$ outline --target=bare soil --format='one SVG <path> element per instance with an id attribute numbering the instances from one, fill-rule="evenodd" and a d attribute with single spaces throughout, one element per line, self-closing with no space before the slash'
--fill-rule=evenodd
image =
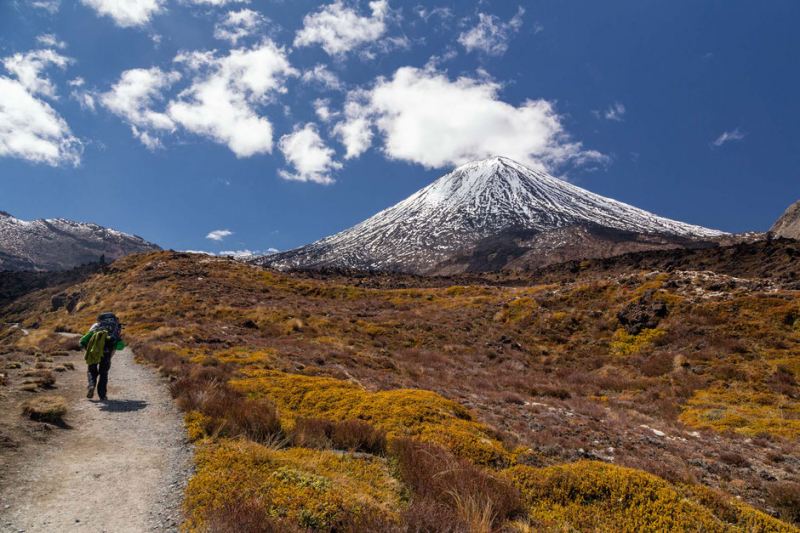
<path id="1" fill-rule="evenodd" d="M 184 486 L 191 469 L 191 449 L 187 443 L 180 414 L 169 396 L 165 383 L 154 371 L 134 361 L 132 352 L 127 349 L 115 354 L 111 368 L 107 401 L 86 399 L 85 368 L 80 352 L 59 358 L 59 362 L 72 361 L 76 370 L 59 373 L 55 390 L 35 394 L 59 394 L 68 400 L 68 410 L 62 425 L 52 425 L 23 420 L 19 404 L 34 394 L 15 390 L 15 383 L 10 383 L 0 401 L 3 407 L 0 417 L 0 431 L 7 445 L 0 452 L 0 531 L 48 531 L 118 532 L 176 531 L 182 520 L 180 505 Z"/>

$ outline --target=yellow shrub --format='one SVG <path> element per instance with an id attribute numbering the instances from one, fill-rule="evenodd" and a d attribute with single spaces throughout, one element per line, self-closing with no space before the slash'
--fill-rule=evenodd
<path id="1" fill-rule="evenodd" d="M 718 387 L 696 391 L 686 404 L 679 420 L 691 426 L 709 428 L 719 431 L 732 430 L 742 434 L 754 436 L 761 433 L 768 433 L 792 439 L 800 438 L 800 402 L 783 395 L 769 391 L 757 391 L 744 384 L 736 384 L 728 388 Z"/>
<path id="2" fill-rule="evenodd" d="M 242 365 L 250 365 L 263 366 L 268 364 L 274 362 L 277 352 L 274 348 L 259 349 L 255 349 L 248 347 L 237 347 L 213 353 L 215 358 L 223 362 L 232 363 Z"/>
<path id="3" fill-rule="evenodd" d="M 207 436 L 206 433 L 206 426 L 213 420 L 208 416 L 203 414 L 198 411 L 190 411 L 184 417 L 184 421 L 187 433 L 187 438 L 192 442 L 199 440 Z"/>
<path id="4" fill-rule="evenodd" d="M 531 297 L 523 296 L 510 301 L 495 315 L 494 319 L 498 321 L 515 323 L 530 318 L 539 308 L 539 304 Z"/>
<path id="5" fill-rule="evenodd" d="M 610 346 L 611 355 L 624 356 L 634 355 L 651 346 L 654 342 L 665 334 L 664 330 L 658 328 L 652 329 L 646 329 L 636 335 L 632 335 L 622 328 L 618 328 L 614 334 Z"/>
<path id="6" fill-rule="evenodd" d="M 474 420 L 466 408 L 431 391 L 404 389 L 370 392 L 352 383 L 338 379 L 290 374 L 277 371 L 250 372 L 251 377 L 231 381 L 232 386 L 252 396 L 267 396 L 278 405 L 282 421 L 290 429 L 296 417 L 324 418 L 332 420 L 358 419 L 367 421 L 388 433 L 389 437 L 410 436 L 445 446 L 458 455 L 479 464 L 503 465 L 510 463 L 510 456 L 499 441 L 491 437 L 486 426 Z"/>
<path id="7" fill-rule="evenodd" d="M 195 456 L 196 472 L 189 482 L 184 503 L 188 516 L 186 528 L 191 531 L 201 530 L 206 513 L 229 504 L 256 499 L 268 506 L 268 514 L 276 518 L 286 519 L 302 527 L 317 530 L 327 530 L 340 519 L 366 514 L 383 515 L 389 520 L 398 520 L 396 514 L 400 506 L 400 491 L 398 483 L 392 478 L 385 460 L 372 457 L 355 457 L 331 452 L 298 448 L 276 450 L 250 442 L 222 440 L 217 444 L 206 443 L 199 446 Z"/>
<path id="8" fill-rule="evenodd" d="M 772 517 L 721 492 L 702 485 L 687 485 L 682 488 L 682 492 L 688 497 L 708 508 L 721 520 L 737 525 L 745 531 L 751 532 L 784 531 L 796 531 L 796 528 L 789 527 Z"/>
<path id="9" fill-rule="evenodd" d="M 723 516 L 718 516 L 699 501 L 688 498 L 677 488 L 661 478 L 639 470 L 591 461 L 580 461 L 575 463 L 543 468 L 519 466 L 506 470 L 505 474 L 521 492 L 529 508 L 530 518 L 558 530 L 567 530 L 635 532 L 650 531 L 762 531 L 789 532 L 795 530 L 790 526 L 741 504 L 746 511 L 739 515 L 727 513 Z"/>

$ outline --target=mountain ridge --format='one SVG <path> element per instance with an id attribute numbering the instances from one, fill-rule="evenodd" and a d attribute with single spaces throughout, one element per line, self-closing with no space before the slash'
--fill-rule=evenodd
<path id="1" fill-rule="evenodd" d="M 110 261 L 131 253 L 159 250 L 158 246 L 145 240 L 141 237 L 91 223 L 76 222 L 71 220 L 60 218 L 39 219 L 30 221 L 19 219 L 4 211 L 0 211 L 0 270 L 17 271 L 56 271 L 70 269 L 87 263 L 96 262 L 103 256 Z"/>
<path id="2" fill-rule="evenodd" d="M 572 227 L 597 227 L 619 232 L 665 237 L 655 247 L 684 245 L 684 241 L 710 239 L 722 236 L 723 232 L 665 218 L 613 199 L 604 197 L 525 166 L 505 157 L 493 157 L 460 166 L 407 198 L 348 229 L 305 246 L 256 260 L 258 264 L 284 269 L 301 269 L 334 267 L 424 273 L 436 273 L 441 265 L 450 262 L 449 269 L 467 270 L 469 266 L 452 267 L 453 258 L 470 254 L 481 241 L 506 233 L 527 232 L 541 245 L 541 237 L 552 231 Z M 548 245 L 554 249 L 569 243 L 561 242 Z"/>

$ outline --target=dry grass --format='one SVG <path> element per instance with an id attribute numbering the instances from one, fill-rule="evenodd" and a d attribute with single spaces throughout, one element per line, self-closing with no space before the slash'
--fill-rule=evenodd
<path id="1" fill-rule="evenodd" d="M 22 410 L 22 414 L 33 420 L 52 423 L 60 423 L 67 412 L 67 403 L 64 397 L 58 396 L 38 396 L 38 397 L 30 399 L 23 403 Z"/>
<path id="2" fill-rule="evenodd" d="M 291 435 L 291 441 L 296 446 L 323 449 L 330 448 L 381 455 L 385 454 L 387 442 L 386 433 L 361 420 L 347 420 L 339 422 L 316 418 L 299 418 L 295 422 Z"/>
<path id="3" fill-rule="evenodd" d="M 408 439 L 398 439 L 391 444 L 390 453 L 396 461 L 400 478 L 413 492 L 415 505 L 434 509 L 438 506 L 448 509 L 462 527 L 471 532 L 480 533 L 489 531 L 522 512 L 522 503 L 518 492 L 508 483 L 462 459 L 458 459 L 446 450 L 435 445 Z"/>
<path id="4" fill-rule="evenodd" d="M 202 530 L 207 533 L 302 533 L 304 530 L 285 520 L 277 519 L 269 515 L 267 505 L 256 498 L 246 500 L 229 502 L 209 512 Z"/>
<path id="5" fill-rule="evenodd" d="M 800 527 L 800 483 L 790 482 L 778 482 L 771 487 L 769 491 L 769 501 L 770 505 L 777 509 L 781 518 Z"/>
<path id="6" fill-rule="evenodd" d="M 225 367 L 207 367 L 199 365 L 186 365 L 181 367 L 187 373 L 170 384 L 170 391 L 181 409 L 187 412 L 196 411 L 206 416 L 205 431 L 207 435 L 226 437 L 245 436 L 254 441 L 264 443 L 280 438 L 282 430 L 277 411 L 273 403 L 267 399 L 249 399 L 229 387 L 226 380 L 227 373 Z"/>

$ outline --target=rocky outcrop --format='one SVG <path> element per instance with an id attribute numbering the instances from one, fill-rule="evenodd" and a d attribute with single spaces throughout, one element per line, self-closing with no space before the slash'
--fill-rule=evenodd
<path id="1" fill-rule="evenodd" d="M 800 240 L 800 201 L 797 201 L 788 207 L 781 217 L 775 223 L 769 231 L 774 235 L 780 237 Z"/>
<path id="2" fill-rule="evenodd" d="M 637 301 L 629 304 L 618 313 L 618 319 L 621 324 L 630 335 L 638 335 L 642 330 L 656 328 L 663 317 L 666 317 L 668 313 L 668 308 L 665 302 L 655 300 L 653 291 L 648 291 Z"/>

